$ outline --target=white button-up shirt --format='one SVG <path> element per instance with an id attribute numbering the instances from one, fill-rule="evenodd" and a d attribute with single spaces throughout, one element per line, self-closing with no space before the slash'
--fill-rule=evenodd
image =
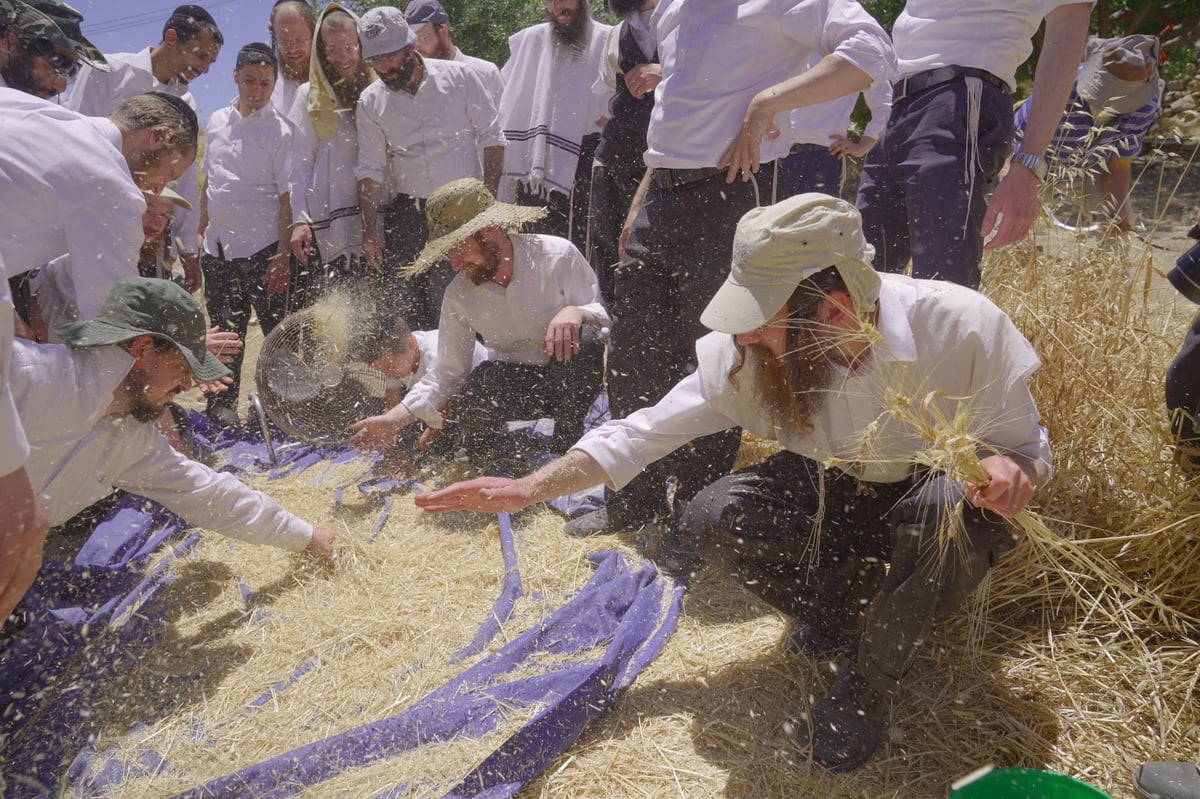
<path id="1" fill-rule="evenodd" d="M 505 141 L 498 122 L 495 102 L 475 72 L 456 62 L 424 58 L 426 74 L 414 95 L 404 90 L 393 91 L 377 80 L 361 93 L 356 114 L 359 146 L 359 162 L 355 177 L 388 184 L 393 192 L 419 198 L 428 198 L 434 190 L 451 181 L 466 177 L 482 178 L 482 150 L 487 147 L 504 145 Z"/>
<path id="2" fill-rule="evenodd" d="M 682 168 L 714 167 L 739 131 L 751 99 L 759 91 L 804 72 L 812 61 L 832 53 L 859 68 L 875 81 L 892 79 L 895 62 L 890 40 L 878 23 L 854 0 L 711 0 L 704 2 L 661 0 L 652 17 L 664 78 L 657 88 L 644 160 L 651 167 Z M 760 159 L 763 164 L 787 155 L 794 138 L 790 114 L 777 114 L 774 123 L 782 135 L 761 142 Z"/>
<path id="3" fill-rule="evenodd" d="M 858 92 L 824 102 L 795 109 L 790 114 L 796 143 L 830 145 L 834 134 L 845 136 L 851 123 L 851 117 L 858 99 Z M 862 135 L 876 140 L 881 136 L 889 116 L 893 93 L 892 84 L 888 81 L 876 81 L 862 95 L 871 115 Z"/>
<path id="4" fill-rule="evenodd" d="M 878 329 L 883 339 L 872 346 L 868 363 L 852 372 L 838 369 L 821 409 L 810 420 L 813 430 L 779 429 L 765 412 L 755 392 L 753 375 L 743 370 L 735 387 L 727 378 L 737 355 L 732 335 L 712 332 L 697 342 L 698 370 L 682 380 L 658 403 L 588 432 L 575 446 L 598 461 L 616 488 L 624 486 L 648 465 L 695 438 L 737 426 L 820 463 L 835 463 L 843 470 L 868 482 L 898 482 L 912 475 L 919 453 L 930 446 L 915 428 L 890 415 L 889 392 L 895 392 L 915 415 L 925 399 L 947 419 L 953 419 L 961 397 L 969 406 L 970 434 L 1032 467 L 1040 484 L 1050 476 L 1051 454 L 1047 435 L 1028 387 L 1028 377 L 1041 365 L 1031 346 L 1006 315 L 982 295 L 956 284 L 884 274 L 880 293 Z"/>
<path id="5" fill-rule="evenodd" d="M 111 69 L 107 73 L 98 71 L 87 65 L 82 66 L 79 74 L 72 82 L 66 101 L 67 107 L 89 116 L 107 117 L 121 102 L 139 94 L 155 91 L 181 97 L 195 112 L 198 107 L 185 82 L 177 79 L 166 83 L 158 80 L 152 70 L 151 47 L 136 53 L 105 54 L 105 58 Z M 178 208 L 173 211 L 174 230 L 187 252 L 196 252 L 198 248 L 195 231 L 199 202 L 198 180 L 194 162 L 176 181 L 177 190 L 193 207 L 193 212 Z"/>
<path id="6" fill-rule="evenodd" d="M 0 476 L 11 474 L 23 466 L 28 456 L 29 448 L 10 389 L 8 374 L 14 335 L 14 311 L 6 278 L 0 281 Z M 0 276 L 4 275 L 3 263 L 0 258 Z"/>
<path id="7" fill-rule="evenodd" d="M 570 242 L 559 237 L 530 234 L 510 235 L 514 247 L 513 277 L 507 288 L 491 281 L 477 287 L 464 275 L 457 275 L 447 288 L 443 299 L 438 331 L 438 355 L 427 374 L 408 392 L 401 404 L 428 425 L 442 427 L 440 411 L 472 369 L 477 332 L 495 361 L 544 366 L 550 359 L 544 348 L 545 333 L 553 316 L 566 306 L 576 306 L 593 315 L 599 327 L 611 326 L 611 320 L 602 303 L 594 270 Z"/>
<path id="8" fill-rule="evenodd" d="M 983 69 L 1002 79 L 1013 89 L 1016 85 L 1015 72 L 1032 52 L 1032 38 L 1045 16 L 1058 7 L 1074 3 L 1081 0 L 971 0 L 909 0 L 892 28 L 900 78 L 942 66 L 956 65 Z"/>
<path id="9" fill-rule="evenodd" d="M 452 60 L 462 64 L 476 73 L 485 87 L 491 95 L 497 109 L 506 83 L 498 66 L 490 61 L 463 53 L 461 49 L 455 47 L 456 53 Z"/>
<path id="10" fill-rule="evenodd" d="M 193 524 L 208 530 L 256 544 L 269 544 L 297 551 L 306 547 L 312 536 L 312 525 L 286 511 L 260 492 L 253 491 L 228 473 L 219 473 L 178 453 L 152 424 L 105 416 L 114 392 L 134 363 L 132 357 L 119 346 L 84 348 L 36 344 L 22 340 L 15 343 L 10 373 L 13 394 L 32 449 L 26 467 L 33 488 L 43 502 L 50 524 L 56 526 L 117 488 L 152 499 Z"/>
<path id="11" fill-rule="evenodd" d="M 292 134 L 290 124 L 269 105 L 244 117 L 238 112 L 235 101 L 213 114 L 206 127 L 207 141 L 204 162 L 209 223 L 204 238 L 204 251 L 210 255 L 218 255 L 218 240 L 226 258 L 245 258 L 278 241 L 280 226 L 280 196 L 290 191 Z"/>
<path id="12" fill-rule="evenodd" d="M 0 89 L 0 228 L 0 256 L 9 276 L 16 276 L 70 252 L 72 259 L 73 300 L 84 318 L 94 317 L 118 279 L 137 276 L 138 255 L 144 238 L 141 219 L 147 205 L 122 153 L 122 136 L 116 125 L 107 119 L 86 116 L 13 89 Z"/>

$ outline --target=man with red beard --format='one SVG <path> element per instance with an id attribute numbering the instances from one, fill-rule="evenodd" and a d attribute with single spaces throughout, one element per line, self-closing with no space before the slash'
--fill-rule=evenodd
<path id="1" fill-rule="evenodd" d="M 303 0 L 276 0 L 270 13 L 268 28 L 279 66 L 279 76 L 271 98 L 271 106 L 285 117 L 290 113 L 301 85 L 309 80 L 312 42 L 316 31 L 316 14 L 311 5 Z"/>
<path id="2" fill-rule="evenodd" d="M 402 402 L 385 414 L 354 423 L 351 445 L 363 451 L 390 448 L 398 433 L 419 418 L 432 428 L 443 428 L 442 409 L 453 395 L 456 426 L 469 458 L 482 469 L 526 455 L 523 445 L 507 434 L 506 421 L 549 418 L 555 421 L 551 449 L 564 453 L 582 432 L 584 421 L 601 388 L 605 347 L 604 329 L 612 323 L 600 299 L 595 273 L 572 243 L 557 237 L 516 232 L 524 225 L 541 217 L 545 209 L 499 203 L 477 179 L 465 178 L 440 187 L 430 198 L 426 208 L 431 239 L 412 268 L 420 271 L 447 256 L 457 275 L 445 291 L 438 327 L 437 356 L 426 374 L 407 392 Z M 492 356 L 472 371 L 477 335 Z"/>
<path id="3" fill-rule="evenodd" d="M 425 510 L 508 511 L 605 482 L 623 486 L 648 464 L 699 436 L 738 426 L 781 445 L 783 451 L 709 485 L 685 506 L 656 543 L 659 568 L 685 575 L 699 566 L 692 549 L 794 621 L 787 648 L 812 657 L 844 647 L 828 695 L 814 703 L 798 735 L 816 763 L 835 771 L 855 769 L 873 756 L 887 725 L 887 706 L 936 620 L 955 609 L 1016 539 L 1005 519 L 1020 513 L 1050 471 L 1049 443 L 1027 384 L 1039 360 L 1008 317 L 980 294 L 962 287 L 874 272 L 857 210 L 840 199 L 812 192 L 746 213 L 736 229 L 731 273 L 700 317 L 714 331 L 696 342 L 697 369 L 656 404 L 590 431 L 564 457 L 521 479 L 478 478 L 415 498 Z M 976 485 L 933 468 L 922 426 L 969 410 L 968 431 L 989 481 Z"/>
<path id="4" fill-rule="evenodd" d="M 571 239 L 581 250 L 585 248 L 592 158 L 606 119 L 611 92 L 593 93 L 591 88 L 598 74 L 610 26 L 593 21 L 587 0 L 543 0 L 548 21 L 520 31 L 509 39 L 511 56 L 502 69 L 505 86 L 499 109 L 501 127 L 508 142 L 498 197 L 521 204 L 549 208 L 549 216 L 534 230 Z"/>

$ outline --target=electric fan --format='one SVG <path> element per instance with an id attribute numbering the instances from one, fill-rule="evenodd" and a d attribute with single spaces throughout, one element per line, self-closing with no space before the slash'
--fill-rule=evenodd
<path id="1" fill-rule="evenodd" d="M 309 308 L 288 316 L 265 338 L 256 366 L 257 400 L 251 398 L 257 412 L 260 407 L 280 429 L 293 438 L 316 444 L 344 443 L 350 436 L 348 427 L 352 422 L 385 412 L 385 376 L 370 365 L 350 359 L 351 334 L 345 317 Z M 263 438 L 269 442 L 265 429 Z"/>

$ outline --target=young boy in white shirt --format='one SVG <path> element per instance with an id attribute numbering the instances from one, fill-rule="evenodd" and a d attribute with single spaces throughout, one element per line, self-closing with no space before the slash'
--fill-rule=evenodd
<path id="1" fill-rule="evenodd" d="M 269 103 L 278 73 L 278 62 L 269 44 L 252 42 L 240 50 L 233 75 L 239 91 L 233 103 L 213 113 L 206 127 L 207 145 L 204 161 L 205 185 L 201 200 L 202 269 L 205 280 L 205 299 L 212 323 L 245 338 L 251 307 L 256 312 L 263 334 L 268 335 L 286 313 L 290 271 L 290 168 L 291 130 L 285 119 Z M 206 414 L 218 424 L 236 426 L 241 360 L 240 352 L 230 364 L 234 380 L 228 391 L 208 399 Z"/>

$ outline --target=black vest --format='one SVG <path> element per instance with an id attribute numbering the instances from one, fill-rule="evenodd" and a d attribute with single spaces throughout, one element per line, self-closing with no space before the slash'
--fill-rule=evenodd
<path id="1" fill-rule="evenodd" d="M 638 65 L 646 63 L 658 63 L 658 52 L 648 61 L 637 43 L 628 24 L 623 22 L 619 39 L 618 64 L 622 74 L 618 76 L 616 91 L 612 104 L 612 115 L 604 127 L 597 155 L 610 169 L 629 167 L 644 171 L 642 156 L 646 148 L 646 135 L 654 103 L 653 91 L 641 99 L 635 98 L 625 85 L 623 75 Z"/>

